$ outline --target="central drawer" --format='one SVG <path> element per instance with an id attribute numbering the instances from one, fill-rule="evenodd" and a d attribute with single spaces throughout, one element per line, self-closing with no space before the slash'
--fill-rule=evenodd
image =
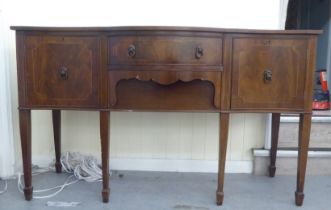
<path id="1" fill-rule="evenodd" d="M 213 70 L 218 71 L 222 70 L 222 38 L 219 36 L 194 36 L 160 35 L 114 35 L 109 37 L 108 42 L 108 66 L 110 70 L 118 70 L 122 69 L 129 70 L 135 69 L 140 70 L 149 70 L 153 69 L 158 70 Z"/>

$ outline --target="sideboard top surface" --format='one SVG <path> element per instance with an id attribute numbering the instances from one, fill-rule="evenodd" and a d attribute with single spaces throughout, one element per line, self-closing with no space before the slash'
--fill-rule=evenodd
<path id="1" fill-rule="evenodd" d="M 245 29 L 223 28 L 196 27 L 190 27 L 168 26 L 127 26 L 105 27 L 52 27 L 30 26 L 11 26 L 10 29 L 20 31 L 41 31 L 50 32 L 54 31 L 77 32 L 98 32 L 133 31 L 172 31 L 195 32 L 204 32 L 227 33 L 242 33 L 263 34 L 297 34 L 316 35 L 321 34 L 323 30 L 267 30 Z"/>

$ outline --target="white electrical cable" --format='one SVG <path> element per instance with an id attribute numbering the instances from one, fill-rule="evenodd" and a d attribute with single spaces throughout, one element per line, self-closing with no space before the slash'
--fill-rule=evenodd
<path id="1" fill-rule="evenodd" d="M 4 186 L 3 190 L 0 190 L 0 194 L 2 194 L 6 192 L 8 188 L 8 185 L 7 180 L 3 180 L 4 182 Z M 1 178 L 0 180 L 2 180 Z"/>
<path id="2" fill-rule="evenodd" d="M 63 185 L 59 185 L 51 188 L 38 190 L 35 190 L 32 192 L 36 193 L 40 193 L 49 191 L 60 188 L 57 191 L 49 195 L 43 196 L 33 196 L 33 198 L 40 199 L 53 197 L 54 196 L 61 192 L 65 187 L 75 183 L 79 181 L 77 178 L 76 180 L 69 182 L 69 180 L 75 175 L 70 175 L 66 180 Z M 19 175 L 18 180 L 18 187 L 19 191 L 23 193 L 23 189 L 24 187 L 21 182 L 21 175 Z"/>
<path id="3" fill-rule="evenodd" d="M 68 173 L 73 173 L 77 179 L 82 180 L 89 182 L 102 181 L 102 171 L 101 167 L 97 164 L 97 161 L 95 157 L 91 156 L 85 156 L 78 153 L 77 153 L 68 152 L 63 155 L 62 155 L 60 160 L 63 170 Z"/>
<path id="4" fill-rule="evenodd" d="M 102 171 L 101 167 L 97 164 L 97 160 L 92 156 L 81 155 L 80 153 L 67 152 L 62 155 L 60 160 L 62 167 L 63 171 L 72 174 L 66 180 L 63 185 L 60 185 L 50 188 L 32 191 L 35 193 L 42 193 L 53 190 L 58 189 L 57 191 L 49 195 L 43 196 L 32 196 L 38 199 L 45 198 L 49 198 L 54 196 L 61 192 L 65 187 L 76 183 L 80 180 L 84 180 L 88 182 L 93 182 L 102 181 Z M 50 171 L 54 171 L 54 167 L 45 168 L 33 167 L 33 171 L 32 175 L 36 175 Z M 21 175 L 19 172 L 18 177 L 18 187 L 19 191 L 23 193 L 24 187 L 21 180 Z M 69 182 L 72 178 L 77 178 L 74 180 Z"/>

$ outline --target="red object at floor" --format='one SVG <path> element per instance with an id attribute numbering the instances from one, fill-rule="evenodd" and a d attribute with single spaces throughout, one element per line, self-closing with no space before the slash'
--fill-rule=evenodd
<path id="1" fill-rule="evenodd" d="M 326 73 L 327 72 L 324 71 L 320 72 L 320 81 L 322 89 L 324 92 L 328 91 L 327 79 L 326 78 Z"/>
<path id="2" fill-rule="evenodd" d="M 312 109 L 313 108 L 315 110 L 326 110 L 330 109 L 330 102 L 326 101 L 319 102 L 317 101 L 313 101 Z"/>

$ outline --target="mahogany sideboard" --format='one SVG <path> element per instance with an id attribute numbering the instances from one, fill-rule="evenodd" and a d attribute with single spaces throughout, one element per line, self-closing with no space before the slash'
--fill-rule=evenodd
<path id="1" fill-rule="evenodd" d="M 180 27 L 38 27 L 14 26 L 10 28 L 16 31 L 19 110 L 20 130 L 25 184 L 24 193 L 26 201 L 32 199 L 33 188 L 31 178 L 31 109 L 48 109 L 52 111 L 56 162 L 55 166 L 57 174 L 61 172 L 60 156 L 61 152 L 61 110 L 88 110 L 100 112 L 100 128 L 102 159 L 103 183 L 102 196 L 104 203 L 109 201 L 109 143 L 110 111 L 115 110 L 176 111 L 215 112 L 220 114 L 219 163 L 218 182 L 216 194 L 217 205 L 221 205 L 223 201 L 224 172 L 229 124 L 229 114 L 241 112 L 272 113 L 272 146 L 270 154 L 269 176 L 274 177 L 279 125 L 280 113 L 296 113 L 300 115 L 297 184 L 295 194 L 296 205 L 302 205 L 304 197 L 304 184 L 311 123 L 313 84 L 313 77 L 315 65 L 317 35 L 322 31 L 310 30 L 256 30 Z"/>

